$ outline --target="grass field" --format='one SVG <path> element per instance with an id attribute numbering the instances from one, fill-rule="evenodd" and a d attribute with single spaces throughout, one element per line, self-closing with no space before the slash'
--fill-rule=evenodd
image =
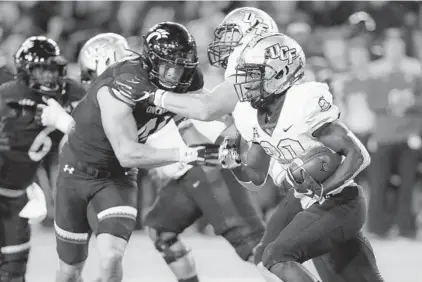
<path id="1" fill-rule="evenodd" d="M 229 244 L 219 237 L 210 237 L 193 234 L 188 234 L 183 237 L 185 242 L 193 249 L 193 254 L 196 260 L 199 274 L 202 282 L 264 282 L 255 268 L 249 264 L 240 261 Z M 422 282 L 422 260 L 419 256 L 422 252 L 422 241 L 395 240 L 391 241 L 382 241 L 371 239 L 374 248 L 380 269 L 387 282 Z M 136 232 L 132 238 L 124 262 L 125 275 L 123 281 L 128 282 L 177 282 L 156 251 L 148 237 L 142 232 Z M 27 282 L 45 282 L 54 281 L 54 271 L 57 264 L 54 235 L 52 230 L 36 229 L 33 233 L 33 246 L 29 265 Z M 86 281 L 93 281 L 97 272 L 97 254 L 94 244 L 91 244 L 90 257 L 86 265 L 84 275 Z M 309 268 L 314 271 L 312 264 L 306 263 Z"/>

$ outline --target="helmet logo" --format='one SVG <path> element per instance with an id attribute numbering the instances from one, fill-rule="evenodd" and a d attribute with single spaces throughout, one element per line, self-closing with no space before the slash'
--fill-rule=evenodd
<path id="1" fill-rule="evenodd" d="M 249 23 L 250 27 L 249 29 L 256 29 L 255 35 L 261 35 L 262 33 L 267 31 L 269 28 L 269 26 L 263 22 L 263 21 L 261 18 L 257 17 L 255 13 L 252 13 L 248 11 L 242 11 L 242 12 L 244 15 L 243 20 L 245 23 Z"/>
<path id="2" fill-rule="evenodd" d="M 277 43 L 273 45 L 267 48 L 266 47 L 266 52 L 265 54 L 267 58 L 275 59 L 279 59 L 283 61 L 287 61 L 288 65 L 292 65 L 294 58 L 295 60 L 298 56 L 296 48 L 288 48 L 290 47 L 284 45 L 282 46 L 278 43 Z"/>
<path id="3" fill-rule="evenodd" d="M 163 38 L 168 38 L 169 32 L 163 29 L 158 29 L 154 31 L 147 36 L 146 41 L 149 42 L 152 38 L 156 37 L 156 40 Z"/>

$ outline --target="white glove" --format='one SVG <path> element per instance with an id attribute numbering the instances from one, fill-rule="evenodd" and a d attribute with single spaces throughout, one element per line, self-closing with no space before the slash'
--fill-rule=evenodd
<path id="1" fill-rule="evenodd" d="M 198 165 L 213 166 L 218 166 L 218 152 L 219 146 L 211 143 L 203 143 L 205 144 L 192 145 L 188 147 L 183 147 L 179 148 L 179 162 L 186 164 Z"/>
<path id="2" fill-rule="evenodd" d="M 50 98 L 50 99 L 46 100 L 47 105 L 39 104 L 37 107 L 42 108 L 41 121 L 42 125 L 47 126 L 52 126 L 56 128 L 62 132 L 68 134 L 74 123 L 72 116 L 68 114 L 64 108 L 54 99 Z"/>
<path id="3" fill-rule="evenodd" d="M 233 169 L 242 165 L 240 156 L 238 152 L 238 148 L 234 145 L 231 145 L 231 140 L 229 137 L 225 137 L 219 148 L 219 154 L 218 158 L 223 168 L 228 169 Z"/>
<path id="4" fill-rule="evenodd" d="M 22 218 L 27 218 L 30 224 L 35 224 L 39 223 L 43 221 L 47 215 L 47 211 L 46 200 L 43 192 L 39 185 L 35 183 L 33 183 L 27 187 L 26 191 L 29 201 L 20 212 L 19 215 Z"/>

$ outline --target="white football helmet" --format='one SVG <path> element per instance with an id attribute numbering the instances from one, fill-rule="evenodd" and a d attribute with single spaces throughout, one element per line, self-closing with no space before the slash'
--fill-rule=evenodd
<path id="1" fill-rule="evenodd" d="M 253 37 L 265 34 L 267 32 L 278 32 L 278 28 L 274 20 L 265 12 L 259 9 L 251 7 L 244 7 L 233 10 L 225 17 L 221 24 L 214 29 L 214 37 L 213 42 L 210 43 L 208 47 L 208 57 L 211 65 L 226 68 L 228 59 L 234 48 L 242 44 L 242 41 L 247 42 L 249 37 L 251 40 Z"/>
<path id="2" fill-rule="evenodd" d="M 234 86 L 240 102 L 251 102 L 252 106 L 259 106 L 266 102 L 267 98 L 273 95 L 281 94 L 294 84 L 300 81 L 304 74 L 305 56 L 301 46 L 293 39 L 283 34 L 277 33 L 268 33 L 251 40 L 242 52 L 237 62 L 236 69 L 236 82 Z"/>
<path id="3" fill-rule="evenodd" d="M 123 36 L 113 33 L 103 33 L 95 36 L 88 40 L 81 49 L 78 60 L 81 70 L 81 81 L 85 84 L 90 83 L 94 80 L 109 66 L 121 60 L 129 55 L 128 51 L 129 47 L 127 40 Z"/>

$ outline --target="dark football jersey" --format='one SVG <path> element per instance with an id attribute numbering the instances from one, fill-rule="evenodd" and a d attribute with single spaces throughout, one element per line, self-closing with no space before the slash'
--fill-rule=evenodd
<path id="1" fill-rule="evenodd" d="M 56 129 L 49 127 L 45 127 L 37 123 L 35 119 L 37 112 L 37 105 L 42 103 L 42 95 L 31 90 L 27 86 L 22 80 L 18 79 L 4 83 L 0 87 L 0 133 L 1 137 L 8 141 L 9 150 L 0 152 L 0 187 L 12 189 L 24 189 L 33 182 L 36 170 L 39 162 L 50 150 L 54 144 L 60 140 L 60 138 L 52 139 L 51 133 L 55 134 Z M 79 99 L 84 95 L 83 89 L 74 82 L 70 80 L 66 80 L 65 86 L 62 92 L 56 95 L 61 104 L 70 111 L 72 107 L 71 104 Z"/>
<path id="2" fill-rule="evenodd" d="M 159 130 L 167 124 L 174 115 L 174 114 L 164 109 L 150 105 L 146 102 L 137 100 L 147 91 L 151 91 L 155 89 L 149 81 L 149 76 L 142 58 L 132 58 L 117 63 L 110 67 L 100 76 L 96 80 L 93 84 L 85 97 L 74 110 L 73 114 L 76 124 L 75 129 L 69 136 L 68 144 L 71 151 L 77 159 L 83 162 L 94 166 L 100 169 L 112 170 L 121 168 L 120 164 L 106 135 L 101 120 L 101 114 L 97 98 L 97 91 L 104 86 L 109 87 L 111 93 L 115 98 L 129 104 L 133 109 L 133 113 L 138 129 L 138 141 L 143 144 L 149 136 Z"/>

